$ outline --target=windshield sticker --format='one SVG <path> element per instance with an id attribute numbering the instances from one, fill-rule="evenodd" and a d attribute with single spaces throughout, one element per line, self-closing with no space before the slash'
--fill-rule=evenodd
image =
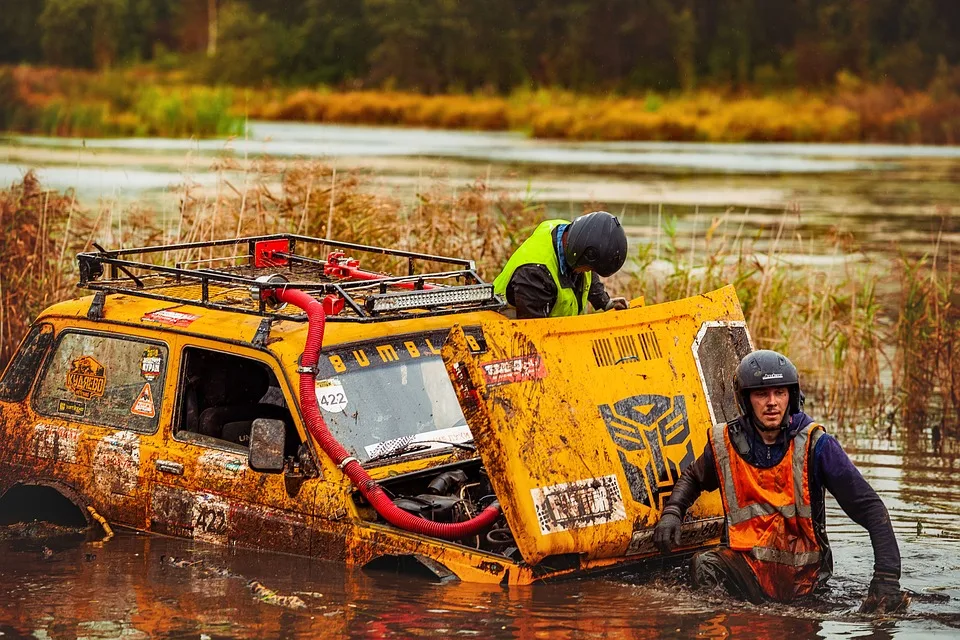
<path id="1" fill-rule="evenodd" d="M 617 479 L 615 474 L 599 478 L 592 478 L 540 488 L 530 489 L 541 530 L 543 535 L 619 521 L 626 519 L 626 510 Z"/>
<path id="2" fill-rule="evenodd" d="M 154 418 L 156 414 L 150 383 L 147 382 L 138 395 L 131 409 L 131 413 L 144 417 L 150 418 Z"/>
<path id="3" fill-rule="evenodd" d="M 67 373 L 66 388 L 79 398 L 90 399 L 104 396 L 106 380 L 105 367 L 91 356 L 82 356 L 72 362 Z"/>
<path id="4" fill-rule="evenodd" d="M 78 429 L 39 423 L 34 427 L 34 455 L 39 458 L 54 460 L 70 463 L 76 463 L 77 449 L 80 433 Z"/>
<path id="5" fill-rule="evenodd" d="M 447 443 L 465 443 L 473 440 L 473 436 L 467 424 L 453 427 L 424 432 L 393 439 L 365 446 L 365 452 L 368 458 L 401 451 L 411 445 L 417 445 L 414 451 L 419 452 L 448 447 Z"/>
<path id="6" fill-rule="evenodd" d="M 166 309 L 152 312 L 144 315 L 141 320 L 149 322 L 154 322 L 168 326 L 187 327 L 201 316 Z"/>
<path id="7" fill-rule="evenodd" d="M 140 372 L 142 377 L 149 381 L 155 380 L 160 376 L 162 365 L 162 359 L 160 347 L 150 346 L 144 350 L 141 360 Z"/>
<path id="8" fill-rule="evenodd" d="M 85 411 L 85 404 L 81 402 L 66 400 L 59 400 L 58 403 L 57 412 L 66 415 L 79 417 L 84 415 Z"/>
<path id="9" fill-rule="evenodd" d="M 348 403 L 347 398 L 341 382 L 335 378 L 315 381 L 315 389 L 318 403 L 321 409 L 333 413 L 343 412 Z"/>
<path id="10" fill-rule="evenodd" d="M 448 331 L 444 330 L 408 337 L 389 342 L 379 343 L 365 343 L 361 346 L 355 345 L 344 348 L 325 351 L 326 358 L 322 358 L 318 364 L 320 371 L 320 377 L 331 377 L 337 374 L 384 366 L 412 361 L 439 358 Z M 468 327 L 464 329 L 468 345 L 473 353 L 483 353 L 486 349 L 482 331 L 477 327 Z"/>
<path id="11" fill-rule="evenodd" d="M 482 364 L 487 386 L 494 386 L 543 379 L 546 375 L 546 366 L 538 353 L 525 356 Z"/>

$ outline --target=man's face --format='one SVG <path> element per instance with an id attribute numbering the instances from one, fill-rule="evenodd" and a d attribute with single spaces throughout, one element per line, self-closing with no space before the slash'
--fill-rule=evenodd
<path id="1" fill-rule="evenodd" d="M 789 402 L 789 391 L 787 387 L 773 387 L 755 390 L 750 391 L 750 400 L 756 418 L 760 424 L 769 429 L 779 428 L 787 409 Z"/>

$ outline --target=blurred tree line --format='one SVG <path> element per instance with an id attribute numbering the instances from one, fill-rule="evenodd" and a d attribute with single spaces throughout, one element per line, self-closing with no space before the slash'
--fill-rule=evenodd
<path id="1" fill-rule="evenodd" d="M 687 89 L 703 86 L 778 88 L 830 85 L 841 71 L 869 81 L 889 81 L 905 88 L 924 88 L 934 80 L 960 76 L 960 0 L 4 0 L 0 0 L 0 63 L 23 62 L 85 68 L 101 68 L 146 62 L 162 67 L 199 73 L 204 80 L 241 84 L 301 85 L 322 83 L 337 86 L 409 89 L 430 93 L 454 91 L 507 92 L 518 87 L 549 86 L 584 92 Z"/>

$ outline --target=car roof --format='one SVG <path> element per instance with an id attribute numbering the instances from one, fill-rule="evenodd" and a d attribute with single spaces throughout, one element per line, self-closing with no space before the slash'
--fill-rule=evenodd
<path id="1" fill-rule="evenodd" d="M 261 323 L 269 322 L 269 348 L 284 359 L 300 357 L 306 338 L 309 324 L 303 321 L 283 320 L 270 322 L 270 319 L 242 313 L 174 303 L 124 294 L 109 294 L 104 297 L 102 315 L 96 322 L 138 328 L 150 333 L 175 333 L 195 336 L 227 343 L 246 343 L 252 345 Z M 422 318 L 405 318 L 372 323 L 326 322 L 323 345 L 334 345 L 452 328 L 455 324 L 467 326 L 480 324 L 484 317 L 500 315 L 493 311 L 477 311 L 455 314 L 426 316 Z M 39 315 L 38 321 L 54 318 L 70 319 L 79 318 L 87 320 L 96 296 L 85 296 L 52 305 Z"/>

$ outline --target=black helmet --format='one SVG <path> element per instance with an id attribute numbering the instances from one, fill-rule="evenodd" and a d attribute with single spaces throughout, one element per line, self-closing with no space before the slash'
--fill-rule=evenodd
<path id="1" fill-rule="evenodd" d="M 618 219 L 606 211 L 597 211 L 580 216 L 573 220 L 566 230 L 565 258 L 569 266 L 574 269 L 581 266 L 588 266 L 602 277 L 607 277 L 617 272 L 623 265 L 626 259 L 627 245 L 626 235 Z"/>
<path id="2" fill-rule="evenodd" d="M 749 417 L 753 414 L 749 395 L 752 390 L 776 387 L 787 387 L 790 395 L 787 416 L 798 413 L 802 410 L 803 400 L 797 369 L 787 357 L 775 351 L 769 350 L 757 350 L 746 355 L 737 368 L 734 378 L 734 385 L 737 401 L 743 414 Z"/>

